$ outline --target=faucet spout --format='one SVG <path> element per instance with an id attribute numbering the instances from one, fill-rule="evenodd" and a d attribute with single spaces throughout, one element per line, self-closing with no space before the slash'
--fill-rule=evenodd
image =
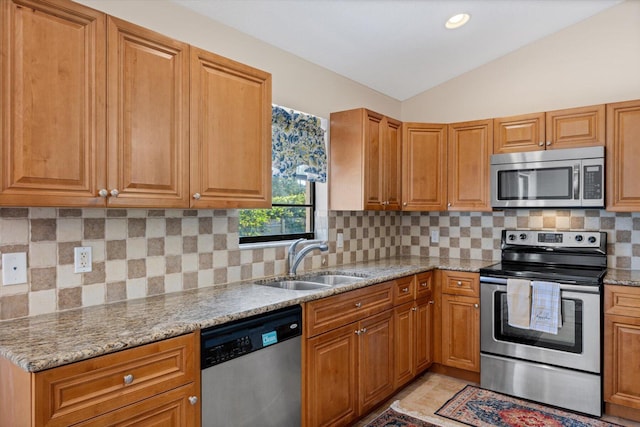
<path id="1" fill-rule="evenodd" d="M 311 244 L 307 246 L 302 249 L 296 254 L 296 246 L 305 239 L 301 239 L 296 241 L 290 246 L 288 255 L 289 273 L 292 276 L 296 274 L 297 267 L 305 256 L 312 251 L 317 249 L 321 251 L 328 251 L 328 246 L 326 242 L 316 243 Z"/>

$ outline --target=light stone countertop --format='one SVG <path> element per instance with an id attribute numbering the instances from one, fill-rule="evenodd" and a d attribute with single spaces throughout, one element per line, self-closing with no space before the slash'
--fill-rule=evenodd
<path id="1" fill-rule="evenodd" d="M 336 286 L 328 289 L 307 291 L 289 290 L 260 285 L 247 281 L 168 294 L 0 322 L 0 355 L 28 372 L 35 372 L 172 337 L 242 318 L 360 288 L 365 286 L 435 269 L 476 272 L 481 268 L 495 263 L 491 261 L 412 257 L 394 257 L 381 260 L 362 262 L 320 270 L 313 272 L 342 272 L 361 276 L 364 280 L 353 284 Z M 640 286 L 640 273 L 626 270 L 609 270 L 604 283 Z"/>

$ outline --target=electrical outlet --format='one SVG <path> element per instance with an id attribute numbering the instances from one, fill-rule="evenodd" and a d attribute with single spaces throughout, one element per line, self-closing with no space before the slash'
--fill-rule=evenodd
<path id="1" fill-rule="evenodd" d="M 437 230 L 431 230 L 430 234 L 431 238 L 431 243 L 438 243 L 439 241 L 439 231 Z"/>
<path id="2" fill-rule="evenodd" d="M 91 247 L 74 247 L 74 272 L 77 273 L 92 272 L 92 260 Z"/>
<path id="3" fill-rule="evenodd" d="M 26 252 L 22 252 L 18 253 L 8 253 L 2 254 L 2 273 L 3 285 L 13 285 L 27 283 Z"/>

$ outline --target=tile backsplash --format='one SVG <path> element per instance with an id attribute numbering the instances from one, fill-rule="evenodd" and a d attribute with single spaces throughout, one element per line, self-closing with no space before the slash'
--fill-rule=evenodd
<path id="1" fill-rule="evenodd" d="M 238 242 L 238 214 L 236 210 L 69 209 L 40 208 L 0 208 L 0 253 L 27 252 L 28 284 L 0 286 L 0 319 L 8 319 L 207 286 L 220 285 L 245 279 L 286 274 L 286 246 L 262 247 L 239 247 Z M 329 211 L 327 219 L 329 243 L 329 253 L 315 253 L 304 260 L 300 271 L 398 255 L 432 256 L 492 260 L 499 259 L 500 230 L 507 228 L 600 230 L 608 232 L 609 267 L 640 269 L 640 214 L 611 213 L 599 210 L 509 210 L 486 213 L 445 212 L 404 213 L 400 212 L 357 212 Z M 74 247 L 91 246 L 93 272 L 74 274 Z M 336 234 L 344 233 L 344 248 L 336 248 Z M 433 231 L 438 233 L 439 243 L 430 242 Z"/>

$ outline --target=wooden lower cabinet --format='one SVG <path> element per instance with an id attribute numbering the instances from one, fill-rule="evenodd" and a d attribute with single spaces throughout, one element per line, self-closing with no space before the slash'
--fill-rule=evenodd
<path id="1" fill-rule="evenodd" d="M 406 384 L 431 365 L 433 361 L 432 330 L 433 306 L 433 300 L 425 299 L 420 301 L 410 302 L 394 308 L 395 368 L 394 383 L 396 390 Z"/>
<path id="2" fill-rule="evenodd" d="M 359 322 L 355 322 L 307 340 L 306 345 L 306 388 L 304 409 L 306 426 L 346 425 L 368 411 L 393 392 L 393 322 L 392 309 Z"/>
<path id="3" fill-rule="evenodd" d="M 640 288 L 606 285 L 605 290 L 604 342 L 604 399 L 606 403 L 606 413 L 640 421 L 640 360 L 638 356 L 640 352 Z"/>
<path id="4" fill-rule="evenodd" d="M 200 373 L 196 358 L 198 354 L 199 338 L 196 334 L 189 334 L 35 373 L 27 373 L 5 359 L 0 359 L 0 370 L 4 383 L 0 390 L 0 411 L 3 415 L 0 424 L 14 427 L 29 426 L 50 426 L 95 425 L 101 426 L 128 425 L 198 426 L 200 421 Z M 11 407 L 16 400 L 21 402 L 21 410 L 15 410 Z"/>
<path id="5" fill-rule="evenodd" d="M 479 373 L 480 369 L 480 341 L 479 274 L 466 272 L 452 271 L 441 271 L 438 287 L 441 291 L 440 298 L 440 353 L 439 362 L 445 366 L 472 372 Z"/>

